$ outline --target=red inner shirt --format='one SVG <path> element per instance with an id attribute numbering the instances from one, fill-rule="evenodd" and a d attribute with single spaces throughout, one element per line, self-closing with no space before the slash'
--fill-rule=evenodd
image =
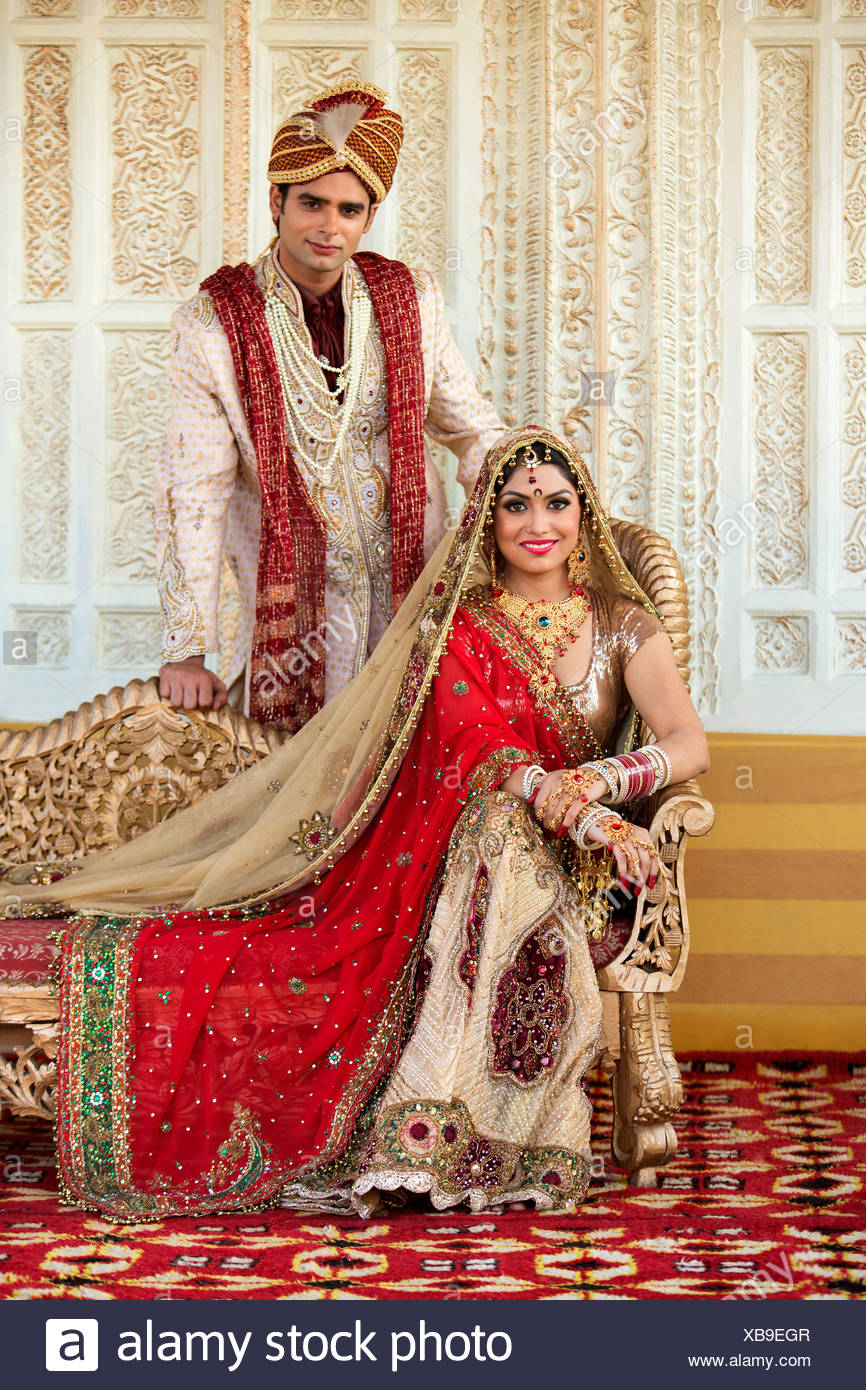
<path id="1" fill-rule="evenodd" d="M 345 314 L 342 296 L 342 278 L 333 288 L 320 298 L 304 287 L 293 281 L 302 301 L 305 321 L 311 336 L 313 351 L 316 356 L 325 356 L 333 369 L 341 367 L 344 362 L 344 336 Z M 336 372 L 325 369 L 325 377 L 331 390 L 335 390 L 337 379 Z"/>

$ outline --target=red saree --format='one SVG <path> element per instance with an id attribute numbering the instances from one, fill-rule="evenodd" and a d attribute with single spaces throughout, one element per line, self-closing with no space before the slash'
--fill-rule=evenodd
<path id="1" fill-rule="evenodd" d="M 62 1002 L 58 1142 L 64 1197 L 72 1203 L 127 1221 L 248 1209 L 276 1202 L 286 1183 L 322 1172 L 347 1152 L 357 1119 L 380 1095 L 411 1031 L 415 983 L 446 853 L 462 805 L 498 786 L 518 764 L 573 765 L 601 751 L 593 735 L 559 686 L 539 705 L 527 694 L 527 677 L 535 668 L 533 650 L 507 622 L 465 603 L 457 609 L 445 653 L 395 780 L 367 829 L 320 883 L 244 914 L 214 909 L 135 918 L 85 917 L 64 937 L 61 965 Z"/>

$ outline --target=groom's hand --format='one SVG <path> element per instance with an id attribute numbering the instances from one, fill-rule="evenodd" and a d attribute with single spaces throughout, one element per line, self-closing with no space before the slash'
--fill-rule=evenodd
<path id="1" fill-rule="evenodd" d="M 164 664 L 159 671 L 159 695 L 168 700 L 173 707 L 186 709 L 207 708 L 218 709 L 227 702 L 227 688 L 216 674 L 205 667 L 203 655 L 189 657 L 183 660 Z"/>

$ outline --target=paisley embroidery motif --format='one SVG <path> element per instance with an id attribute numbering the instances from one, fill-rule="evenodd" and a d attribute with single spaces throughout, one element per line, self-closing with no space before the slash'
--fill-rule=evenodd
<path id="1" fill-rule="evenodd" d="M 520 1086 L 529 1086 L 544 1080 L 553 1073 L 559 1049 L 559 1040 L 571 1019 L 573 1007 L 566 990 L 568 958 L 561 930 L 555 918 L 537 927 L 519 949 L 511 965 L 506 968 L 499 980 L 489 1026 L 489 1049 L 491 1075 L 509 1080 Z"/>
<path id="2" fill-rule="evenodd" d="M 239 1194 L 256 1182 L 262 1175 L 265 1152 L 271 1147 L 262 1141 L 260 1131 L 260 1118 L 236 1102 L 228 1139 L 221 1145 L 207 1177 L 209 1191 L 216 1195 Z"/>

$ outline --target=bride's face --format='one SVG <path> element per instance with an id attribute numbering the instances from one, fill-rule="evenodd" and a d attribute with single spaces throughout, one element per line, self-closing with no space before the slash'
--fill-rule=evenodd
<path id="1" fill-rule="evenodd" d="M 506 564 L 516 570 L 537 575 L 565 566 L 568 556 L 577 544 L 581 522 L 581 507 L 578 492 L 562 471 L 552 464 L 542 464 L 531 470 L 522 465 L 513 472 L 499 493 L 494 507 L 493 530 L 499 552 Z M 529 476 L 535 477 L 534 485 L 529 483 Z"/>

